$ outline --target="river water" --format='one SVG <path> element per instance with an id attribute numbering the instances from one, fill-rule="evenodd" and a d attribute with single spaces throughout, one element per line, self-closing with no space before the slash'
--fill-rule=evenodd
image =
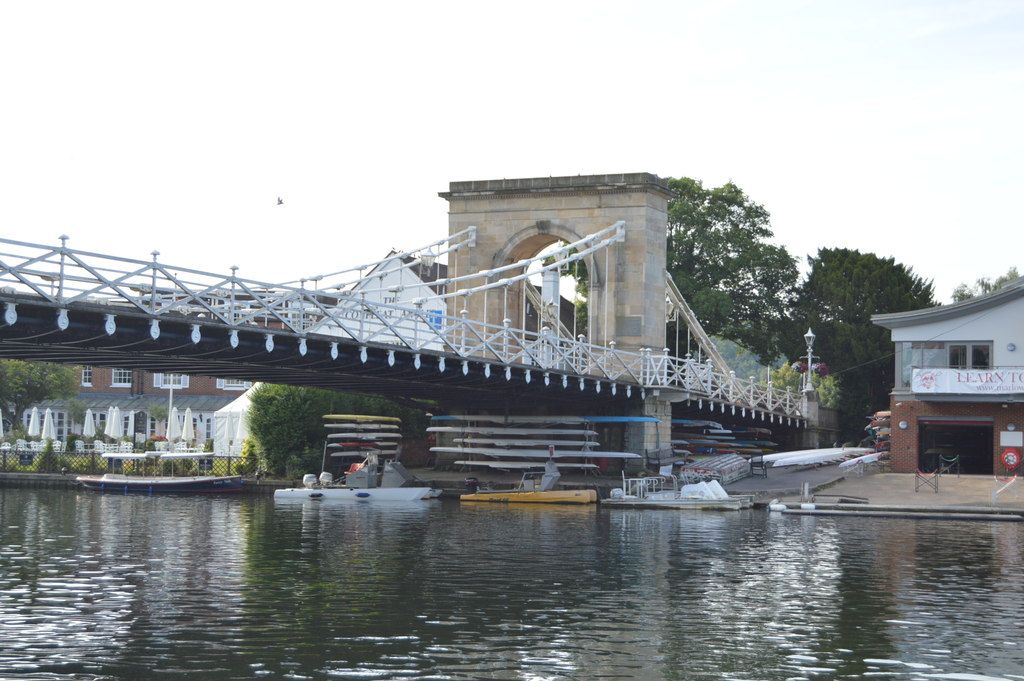
<path id="1" fill-rule="evenodd" d="M 276 504 L 269 498 L 146 498 L 63 491 L 0 489 L 0 679 L 605 679 L 1024 678 L 1024 572 L 1024 528 L 1017 524 L 771 516 L 758 510 L 735 513 L 644 512 L 592 508 L 475 506 L 436 502 L 407 506 Z"/>

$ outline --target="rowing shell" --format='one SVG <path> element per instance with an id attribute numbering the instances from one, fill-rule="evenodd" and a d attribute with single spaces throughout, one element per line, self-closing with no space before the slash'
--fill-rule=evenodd
<path id="1" fill-rule="evenodd" d="M 585 429 L 563 429 L 529 428 L 491 427 L 484 426 L 464 427 L 433 426 L 426 429 L 427 433 L 463 433 L 493 435 L 569 435 L 596 436 L 598 432 Z"/>
<path id="2" fill-rule="evenodd" d="M 359 415 L 339 414 L 328 414 L 323 416 L 324 421 L 347 421 L 363 423 L 377 423 L 400 424 L 402 419 L 395 417 Z"/>
<path id="3" fill-rule="evenodd" d="M 500 449 L 460 447 L 432 447 L 430 451 L 436 453 L 476 454 L 497 457 L 508 457 L 545 459 L 551 456 L 549 450 L 538 449 L 534 450 L 526 449 Z M 642 458 L 638 454 L 623 452 L 601 451 L 561 451 L 555 450 L 553 458 L 597 458 L 620 459 L 637 459 Z"/>
<path id="4" fill-rule="evenodd" d="M 584 440 L 538 440 L 532 439 L 512 440 L 477 438 L 455 438 L 454 442 L 472 445 L 478 445 L 482 444 L 503 447 L 520 447 L 525 446 L 534 447 L 539 446 L 570 447 L 584 447 L 597 446 L 596 442 Z"/>
<path id="5" fill-rule="evenodd" d="M 511 470 L 534 469 L 543 468 L 545 464 L 541 463 L 514 461 L 463 461 L 453 461 L 454 465 L 487 467 L 493 469 L 506 469 Z M 554 462 L 559 469 L 590 470 L 595 470 L 599 468 L 596 464 L 584 463 L 566 463 Z"/>

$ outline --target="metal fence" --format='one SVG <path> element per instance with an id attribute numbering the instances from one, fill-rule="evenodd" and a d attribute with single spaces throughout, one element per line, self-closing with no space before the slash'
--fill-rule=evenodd
<path id="1" fill-rule="evenodd" d="M 0 472 L 11 473 L 61 473 L 69 475 L 100 475 L 108 473 L 121 473 L 131 475 L 237 475 L 248 472 L 238 457 L 214 457 L 212 453 L 206 458 L 168 460 L 153 456 L 142 459 L 127 460 L 106 458 L 96 452 L 51 452 L 12 448 L 0 450 Z"/>

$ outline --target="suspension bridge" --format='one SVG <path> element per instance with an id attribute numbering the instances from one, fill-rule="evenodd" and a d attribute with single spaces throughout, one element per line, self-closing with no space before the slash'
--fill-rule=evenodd
<path id="1" fill-rule="evenodd" d="M 65 235 L 52 245 L 0 238 L 0 357 L 107 366 L 313 386 L 506 410 L 510 401 L 604 409 L 609 412 L 670 414 L 673 404 L 787 425 L 806 425 L 807 416 L 800 394 L 732 372 L 665 271 L 665 217 L 669 190 L 662 179 L 645 174 L 454 183 L 441 196 L 449 200 L 449 234 L 441 239 L 340 271 L 280 283 L 240 277 L 236 270 L 219 274 L 161 262 L 155 251 L 145 260 L 74 249 Z M 560 276 L 581 265 L 587 269 L 587 323 L 561 319 L 559 294 L 530 283 L 543 277 L 555 287 Z"/>

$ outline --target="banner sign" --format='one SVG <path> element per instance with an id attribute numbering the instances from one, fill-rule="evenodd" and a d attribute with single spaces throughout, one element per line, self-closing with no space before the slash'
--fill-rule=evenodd
<path id="1" fill-rule="evenodd" d="M 975 370 L 944 368 L 932 368 L 918 369 L 913 369 L 911 389 L 914 393 L 933 394 L 986 394 L 990 395 L 1024 393 L 1024 368 Z"/>

